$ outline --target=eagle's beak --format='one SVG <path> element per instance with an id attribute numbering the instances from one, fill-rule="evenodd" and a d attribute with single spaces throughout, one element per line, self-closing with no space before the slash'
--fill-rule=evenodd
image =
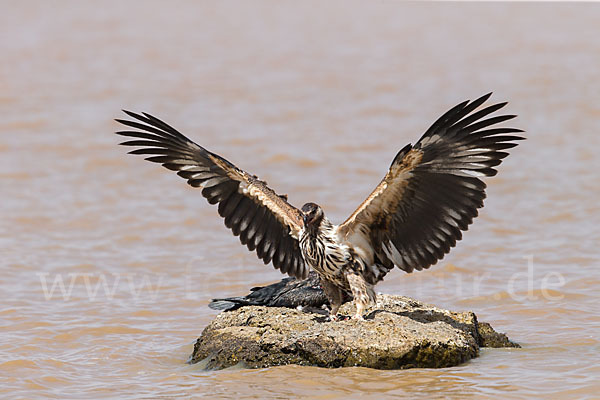
<path id="1" fill-rule="evenodd" d="M 308 216 L 307 214 L 303 214 L 303 222 L 305 226 L 308 224 Z"/>

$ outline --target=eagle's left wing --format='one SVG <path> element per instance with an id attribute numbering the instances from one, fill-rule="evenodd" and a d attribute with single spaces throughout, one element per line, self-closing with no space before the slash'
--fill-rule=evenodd
<path id="1" fill-rule="evenodd" d="M 454 107 L 437 120 L 425 133 L 414 146 L 408 145 L 397 154 L 383 180 L 350 217 L 339 228 L 338 233 L 356 246 L 367 245 L 371 247 L 378 265 L 390 270 L 394 265 L 407 272 L 427 268 L 443 258 L 462 236 L 477 215 L 485 197 L 485 184 L 479 177 L 496 175 L 495 168 L 509 154 L 501 150 L 513 148 L 522 137 L 510 134 L 523 131 L 513 128 L 489 128 L 493 125 L 514 118 L 514 115 L 487 116 L 503 107 L 506 103 L 495 104 L 474 112 L 480 106 L 490 97 L 491 93 L 472 102 L 466 101 Z M 376 280 L 382 279 L 380 272 Z"/>

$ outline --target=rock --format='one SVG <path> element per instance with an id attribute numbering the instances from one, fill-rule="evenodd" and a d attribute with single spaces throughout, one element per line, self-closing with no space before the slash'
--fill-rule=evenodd
<path id="1" fill-rule="evenodd" d="M 381 369 L 398 369 L 418 367 L 433 368 L 456 366 L 478 355 L 479 346 L 486 345 L 515 347 L 504 335 L 496 333 L 487 323 L 479 324 L 473 312 L 453 312 L 437 308 L 402 296 L 378 295 L 378 302 L 367 310 L 364 321 L 348 320 L 329 322 L 323 315 L 306 313 L 295 309 L 258 306 L 243 307 L 235 311 L 221 313 L 204 330 L 195 345 L 190 363 L 201 363 L 205 369 L 220 369 L 238 365 L 250 368 L 260 368 L 290 364 L 336 367 L 360 366 Z M 340 314 L 351 316 L 354 311 L 354 303 L 347 303 L 340 310 Z"/>
<path id="2" fill-rule="evenodd" d="M 478 329 L 480 337 L 480 341 L 479 343 L 480 347 L 501 348 L 520 348 L 522 347 L 518 344 L 509 340 L 507 336 L 503 333 L 499 333 L 494 330 L 489 323 L 483 322 L 478 322 Z"/>

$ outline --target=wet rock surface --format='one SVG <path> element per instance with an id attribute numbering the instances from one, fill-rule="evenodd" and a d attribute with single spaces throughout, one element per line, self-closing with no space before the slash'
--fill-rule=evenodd
<path id="1" fill-rule="evenodd" d="M 377 303 L 368 309 L 364 321 L 346 320 L 331 322 L 324 315 L 286 308 L 250 306 L 219 314 L 204 330 L 195 345 L 190 362 L 199 363 L 206 369 L 220 369 L 238 365 L 249 368 L 260 368 L 290 364 L 330 367 L 360 366 L 380 369 L 433 368 L 456 366 L 478 355 L 479 347 L 519 347 L 502 334 L 495 332 L 488 323 L 478 323 L 475 313 L 447 311 L 403 296 L 379 295 Z M 354 303 L 347 303 L 340 310 L 340 314 L 351 316 L 354 311 Z"/>

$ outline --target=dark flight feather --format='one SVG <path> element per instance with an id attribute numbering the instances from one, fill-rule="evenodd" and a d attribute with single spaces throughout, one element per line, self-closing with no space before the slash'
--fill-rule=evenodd
<path id="1" fill-rule="evenodd" d="M 328 299 L 320 285 L 320 280 L 319 276 L 316 272 L 311 271 L 306 279 L 297 279 L 292 277 L 286 278 L 278 282 L 265 286 L 252 288 L 250 294 L 242 297 L 234 297 L 219 299 L 213 299 L 209 305 L 211 309 L 222 311 L 233 311 L 244 306 L 261 306 L 295 308 L 301 308 L 305 310 L 318 312 L 325 306 L 330 305 Z M 352 300 L 351 296 L 345 296 L 344 302 Z"/>

